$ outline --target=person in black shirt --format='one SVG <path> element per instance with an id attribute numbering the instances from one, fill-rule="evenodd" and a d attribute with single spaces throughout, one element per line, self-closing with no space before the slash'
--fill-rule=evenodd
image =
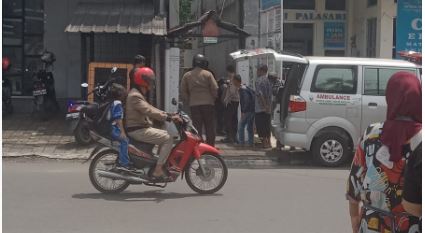
<path id="1" fill-rule="evenodd" d="M 404 184 L 402 205 L 407 212 L 417 217 L 421 217 L 421 212 L 422 194 L 421 189 L 422 191 L 422 153 L 421 155 L 422 148 L 422 144 L 420 144 L 409 157 L 408 160 L 407 165 L 405 169 L 405 179 Z"/>
<path id="2" fill-rule="evenodd" d="M 136 55 L 134 58 L 133 65 L 133 67 L 129 74 L 130 81 L 131 80 L 133 80 L 133 76 L 135 72 L 136 69 L 139 68 L 144 67 L 146 64 L 146 60 L 144 56 L 140 55 Z"/>

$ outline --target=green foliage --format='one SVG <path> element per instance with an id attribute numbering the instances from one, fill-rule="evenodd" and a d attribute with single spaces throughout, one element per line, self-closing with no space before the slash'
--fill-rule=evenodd
<path id="1" fill-rule="evenodd" d="M 191 6 L 192 0 L 180 0 L 179 13 L 180 24 L 184 24 L 191 21 L 192 17 L 191 10 Z"/>

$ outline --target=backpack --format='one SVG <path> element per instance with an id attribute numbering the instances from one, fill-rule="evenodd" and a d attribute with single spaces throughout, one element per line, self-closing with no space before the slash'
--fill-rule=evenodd
<path id="1" fill-rule="evenodd" d="M 249 86 L 245 85 L 246 89 L 248 92 L 250 96 L 250 101 L 253 101 L 250 103 L 255 103 L 255 91 L 251 88 Z"/>
<path id="2" fill-rule="evenodd" d="M 113 101 L 111 101 L 106 103 L 99 107 L 99 112 L 97 116 L 94 120 L 94 128 L 96 132 L 102 136 L 109 138 L 111 138 L 112 126 L 111 108 L 113 105 Z"/>

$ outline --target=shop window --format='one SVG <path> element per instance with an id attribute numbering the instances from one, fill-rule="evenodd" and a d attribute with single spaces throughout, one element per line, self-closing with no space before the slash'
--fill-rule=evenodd
<path id="1" fill-rule="evenodd" d="M 44 23 L 44 0 L 9 0 L 3 2 L 3 22 L 2 26 L 3 30 L 3 56 L 9 57 L 12 65 L 10 70 L 3 75 L 11 80 L 14 95 L 32 95 L 32 78 L 35 72 L 42 67 L 40 56 L 44 49 L 43 43 Z"/>
<path id="2" fill-rule="evenodd" d="M 401 69 L 381 68 L 365 68 L 364 73 L 364 92 L 363 90 L 364 95 L 379 96 L 385 96 L 385 95 L 387 84 L 390 78 L 396 73 L 400 71 L 403 71 L 410 72 L 416 75 L 415 70 L 411 69 Z"/>
<path id="3" fill-rule="evenodd" d="M 319 66 L 316 70 L 311 91 L 314 92 L 327 93 L 350 94 L 355 94 L 357 90 L 357 79 L 355 73 L 354 67 L 329 66 Z"/>
<path id="4" fill-rule="evenodd" d="M 41 0 L 33 0 L 29 1 L 25 1 L 25 33 L 36 34 L 42 34 L 44 30 L 44 20 L 43 1 Z"/>
<path id="5" fill-rule="evenodd" d="M 377 4 L 377 0 L 367 0 L 367 6 L 369 7 L 378 5 Z"/>
<path id="6" fill-rule="evenodd" d="M 283 3 L 283 9 L 297 9 L 310 10 L 314 10 L 315 8 L 315 0 L 284 0 Z"/>
<path id="7" fill-rule="evenodd" d="M 17 17 L 22 16 L 22 0 L 4 0 L 2 3 L 3 10 L 2 13 L 3 13 L 3 17 Z"/>
<path id="8" fill-rule="evenodd" d="M 133 62 L 133 58 L 135 54 L 141 54 L 146 55 L 151 53 L 149 47 L 151 43 L 150 37 L 128 34 L 94 34 L 94 60 L 100 62 L 114 62 L 121 61 L 131 63 Z"/>
<path id="9" fill-rule="evenodd" d="M 23 37 L 22 30 L 22 19 L 18 18 L 3 18 L 3 26 L 2 24 L 3 33 L 2 38 L 3 36 L 3 44 L 6 45 L 18 45 L 22 44 L 22 35 Z"/>
<path id="10" fill-rule="evenodd" d="M 40 55 L 43 53 L 44 47 L 43 42 L 43 38 L 39 36 L 27 36 L 25 39 L 24 50 L 25 48 L 25 54 L 28 55 Z"/>
<path id="11" fill-rule="evenodd" d="M 326 10 L 342 10 L 340 11 L 346 10 L 346 0 L 326 0 L 325 6 Z"/>
<path id="12" fill-rule="evenodd" d="M 377 24 L 377 18 L 367 19 L 367 57 L 376 57 L 376 42 Z"/>

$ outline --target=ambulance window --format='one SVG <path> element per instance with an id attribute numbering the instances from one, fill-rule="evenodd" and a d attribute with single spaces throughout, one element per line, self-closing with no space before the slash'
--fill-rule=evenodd
<path id="1" fill-rule="evenodd" d="M 350 94 L 357 94 L 357 80 L 354 67 L 350 67 L 332 66 L 333 67 L 325 66 L 319 67 L 316 70 L 311 91 L 314 92 L 327 93 Z"/>
<path id="2" fill-rule="evenodd" d="M 366 95 L 378 95 L 379 91 L 378 90 L 378 69 L 376 68 L 366 68 L 364 72 L 364 90 L 363 94 Z"/>
<path id="3" fill-rule="evenodd" d="M 416 75 L 416 70 L 412 69 L 407 69 L 387 68 L 366 68 L 364 72 L 364 89 L 363 94 L 366 95 L 381 96 L 385 96 L 386 87 L 389 80 L 395 73 L 402 71 L 410 72 Z"/>

